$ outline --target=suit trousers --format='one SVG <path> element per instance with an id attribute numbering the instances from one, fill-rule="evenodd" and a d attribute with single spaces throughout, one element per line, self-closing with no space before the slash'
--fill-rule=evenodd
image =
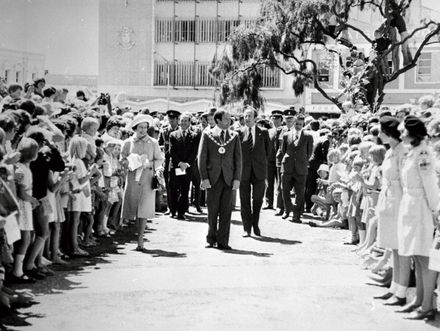
<path id="1" fill-rule="evenodd" d="M 265 179 L 257 179 L 254 174 L 252 169 L 250 178 L 246 179 L 241 178 L 240 187 L 240 208 L 242 221 L 245 232 L 250 232 L 252 228 L 258 231 L 259 227 L 258 226 L 261 208 L 263 201 L 265 189 Z"/>
<path id="2" fill-rule="evenodd" d="M 313 204 L 312 200 L 311 199 L 312 195 L 315 195 L 317 190 L 318 185 L 317 184 L 317 180 L 319 176 L 316 169 L 309 168 L 307 177 L 306 186 L 305 196 L 306 210 L 310 210 L 312 208 Z"/>
<path id="3" fill-rule="evenodd" d="M 277 175 L 277 169 L 275 163 L 268 163 L 267 170 L 267 187 L 265 195 L 266 204 L 269 206 L 273 206 L 274 198 L 274 191 L 275 183 Z"/>
<path id="4" fill-rule="evenodd" d="M 170 184 L 169 186 L 170 180 L 170 172 L 169 168 L 170 164 L 170 160 L 169 158 L 165 158 L 164 167 L 164 174 L 165 186 L 167 195 L 167 199 L 168 207 L 171 213 L 174 214 L 177 212 L 177 207 L 175 204 L 173 205 L 170 189 Z"/>
<path id="5" fill-rule="evenodd" d="M 307 175 L 301 175 L 293 173 L 288 173 L 290 174 L 282 173 L 282 181 L 283 199 L 285 208 L 285 212 L 289 213 L 289 212 L 293 211 L 294 217 L 299 218 L 303 212 L 304 208 L 305 198 L 305 187 Z M 295 202 L 295 206 L 293 206 L 290 195 L 292 187 L 294 188 L 296 197 Z"/>
<path id="6" fill-rule="evenodd" d="M 230 228 L 232 208 L 232 187 L 227 185 L 223 177 L 222 173 L 218 180 L 213 184 L 211 188 L 207 189 L 208 224 L 207 243 L 212 244 L 216 243 L 223 245 L 228 245 L 229 239 Z"/>
<path id="7" fill-rule="evenodd" d="M 285 208 L 284 207 L 283 195 L 282 186 L 281 173 L 281 169 L 280 167 L 276 167 L 276 190 L 277 194 L 276 203 L 276 207 L 280 209 L 282 211 L 284 211 Z"/>
<path id="8" fill-rule="evenodd" d="M 199 171 L 196 165 L 192 168 L 192 176 L 191 181 L 192 185 L 191 200 L 194 205 L 196 208 L 200 208 L 200 202 L 201 192 L 200 188 L 201 180 Z"/>
<path id="9" fill-rule="evenodd" d="M 191 180 L 191 173 L 179 176 L 175 176 L 174 169 L 171 168 L 169 185 L 170 189 L 170 202 L 171 202 L 170 206 L 174 206 L 172 207 L 175 208 L 170 211 L 174 214 L 176 212 L 180 215 L 184 215 L 188 209 L 189 205 L 189 191 Z M 186 170 L 189 172 L 191 170 Z"/>

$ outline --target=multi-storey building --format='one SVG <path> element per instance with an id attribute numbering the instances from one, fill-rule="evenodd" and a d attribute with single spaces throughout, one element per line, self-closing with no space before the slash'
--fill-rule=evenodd
<path id="1" fill-rule="evenodd" d="M 204 109 L 217 99 L 219 83 L 208 71 L 215 54 L 221 55 L 224 45 L 233 28 L 239 24 L 250 24 L 258 17 L 260 0 L 100 0 L 99 11 L 99 67 L 98 88 L 116 93 L 123 91 L 132 98 L 151 108 L 164 109 L 172 106 L 179 109 L 196 111 Z M 391 104 L 405 102 L 427 92 L 434 92 L 438 86 L 440 62 L 440 48 L 437 43 L 427 47 L 421 57 L 417 68 L 405 74 L 398 80 L 389 85 L 385 102 Z M 335 109 L 316 90 L 310 89 L 299 99 L 293 95 L 291 78 L 282 74 L 276 70 L 264 69 L 263 74 L 263 94 L 267 102 L 266 109 L 295 104 L 304 104 L 310 109 L 318 111 Z M 337 59 L 328 56 L 316 49 L 313 56 L 320 69 L 320 80 L 327 91 L 331 94 L 338 90 L 341 75 Z M 378 13 L 354 12 L 352 16 L 353 24 L 362 29 L 367 35 L 372 36 L 374 31 L 380 24 Z M 423 7 L 422 0 L 414 1 L 407 19 L 410 31 L 419 21 L 421 17 L 436 16 L 436 11 Z M 370 46 L 366 44 L 359 33 L 350 33 L 349 38 L 367 53 Z"/>
<path id="2" fill-rule="evenodd" d="M 22 51 L 4 49 L 0 49 L 0 78 L 4 79 L 7 84 L 17 83 L 22 85 L 26 82 L 29 82 L 38 77 L 43 77 L 45 73 L 44 67 L 45 63 L 45 56 L 42 54 L 33 53 Z"/>

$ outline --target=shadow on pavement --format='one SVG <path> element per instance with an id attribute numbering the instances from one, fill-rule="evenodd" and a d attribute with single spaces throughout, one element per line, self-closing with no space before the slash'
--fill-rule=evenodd
<path id="1" fill-rule="evenodd" d="M 7 330 L 16 330 L 26 326 L 31 326 L 32 324 L 28 322 L 28 319 L 35 318 L 44 318 L 46 315 L 36 314 L 28 311 L 29 307 L 38 303 L 38 295 L 56 294 L 75 289 L 82 288 L 81 283 L 70 280 L 72 276 L 78 275 L 87 270 L 84 268 L 89 267 L 86 272 L 91 272 L 90 267 L 94 269 L 100 269 L 99 265 L 111 263 L 107 258 L 109 255 L 122 254 L 119 250 L 124 248 L 127 243 L 136 243 L 135 226 L 132 225 L 128 227 L 119 229 L 113 237 L 109 238 L 99 238 L 99 245 L 95 247 L 85 248 L 91 256 L 80 258 L 71 258 L 67 260 L 68 264 L 64 265 L 53 265 L 49 267 L 55 271 L 55 275 L 38 281 L 33 284 L 4 284 L 17 292 L 27 295 L 34 296 L 29 305 L 19 305 L 8 311 L 0 311 L 0 331 Z M 151 250 L 150 252 L 153 256 L 184 257 L 183 254 L 158 250 Z M 147 232 L 156 231 L 150 224 Z M 27 311 L 21 311 L 26 307 Z"/>
<path id="2" fill-rule="evenodd" d="M 154 257 L 162 257 L 181 258 L 185 258 L 188 256 L 184 253 L 181 253 L 169 251 L 166 251 L 158 249 L 147 249 L 145 247 L 143 251 L 140 251 L 140 253 L 149 254 L 153 256 Z M 132 250 L 135 251 L 137 250 Z"/>
<path id="3" fill-rule="evenodd" d="M 252 239 L 263 242 L 273 243 L 277 243 L 285 245 L 291 245 L 302 244 L 302 241 L 292 240 L 285 239 L 279 238 L 275 238 L 264 236 L 258 237 L 254 237 L 253 235 Z"/>
<path id="4" fill-rule="evenodd" d="M 203 223 L 207 224 L 207 214 L 186 214 L 185 216 L 185 220 L 177 220 L 175 221 L 182 222 L 188 222 Z M 242 222 L 240 221 L 235 220 L 231 220 L 231 224 L 234 225 L 238 225 L 242 226 Z"/>
<path id="5" fill-rule="evenodd" d="M 245 255 L 249 255 L 259 257 L 270 257 L 274 254 L 270 253 L 263 253 L 252 251 L 242 250 L 236 249 L 233 249 L 229 250 L 223 250 L 224 253 L 228 254 Z"/>

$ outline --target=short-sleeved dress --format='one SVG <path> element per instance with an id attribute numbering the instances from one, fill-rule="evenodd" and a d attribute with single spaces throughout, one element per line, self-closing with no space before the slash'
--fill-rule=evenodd
<path id="1" fill-rule="evenodd" d="M 139 139 L 134 136 L 125 141 L 122 148 L 121 157 L 122 160 L 126 159 L 129 154 L 147 155 L 150 166 L 143 170 L 139 181 L 136 181 L 136 171 L 128 171 L 125 186 L 122 213 L 123 219 L 134 220 L 139 218 L 148 219 L 152 219 L 155 215 L 155 192 L 151 186 L 153 174 L 153 166 L 156 170 L 162 168 L 163 158 L 158 142 L 153 138 L 147 136 L 141 139 Z"/>
<path id="2" fill-rule="evenodd" d="M 32 205 L 29 201 L 25 201 L 18 198 L 19 206 L 19 218 L 18 216 L 19 223 L 19 227 L 21 231 L 34 231 L 33 222 L 33 214 Z M 32 173 L 29 167 L 19 162 L 16 166 L 16 174 L 20 174 L 23 178 L 20 183 L 25 193 L 32 197 Z"/>
<path id="3" fill-rule="evenodd" d="M 401 170 L 401 180 L 403 192 L 402 198 L 400 204 L 398 220 L 398 250 L 400 255 L 405 256 L 429 256 L 429 252 L 432 246 L 434 233 L 433 211 L 437 208 L 440 200 L 440 190 L 437 184 L 437 180 L 435 170 L 435 161 L 432 149 L 423 140 L 420 145 L 411 149 L 408 153 L 403 163 Z"/>
<path id="4" fill-rule="evenodd" d="M 382 187 L 380 192 L 376 209 L 376 214 L 378 218 L 378 227 L 377 242 L 380 247 L 396 250 L 398 249 L 398 241 L 397 224 L 400 202 L 402 198 L 402 188 L 400 178 L 400 169 L 407 150 L 401 142 L 394 149 L 390 149 L 386 152 L 384 160 L 381 167 L 382 171 Z"/>
<path id="5" fill-rule="evenodd" d="M 87 170 L 83 161 L 77 158 L 73 158 L 72 162 L 75 167 L 75 172 L 73 177 L 71 181 L 71 189 L 74 190 L 78 189 L 82 189 L 82 191 L 73 195 L 74 198 L 70 199 L 68 210 L 74 212 L 92 212 L 92 205 L 91 192 L 90 181 L 85 182 L 87 183 L 80 184 L 78 179 L 87 176 Z M 88 192 L 87 197 L 85 192 Z"/>

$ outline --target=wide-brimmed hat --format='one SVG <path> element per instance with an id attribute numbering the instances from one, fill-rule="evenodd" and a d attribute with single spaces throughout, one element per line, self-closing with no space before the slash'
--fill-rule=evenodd
<path id="1" fill-rule="evenodd" d="M 143 114 L 135 116 L 133 120 L 129 126 L 130 129 L 132 129 L 138 125 L 142 123 L 148 123 L 150 127 L 153 125 L 154 121 L 153 117 L 149 115 Z"/>
<path id="2" fill-rule="evenodd" d="M 317 172 L 322 171 L 327 171 L 325 172 L 329 173 L 329 166 L 326 164 L 321 164 L 318 169 Z"/>

